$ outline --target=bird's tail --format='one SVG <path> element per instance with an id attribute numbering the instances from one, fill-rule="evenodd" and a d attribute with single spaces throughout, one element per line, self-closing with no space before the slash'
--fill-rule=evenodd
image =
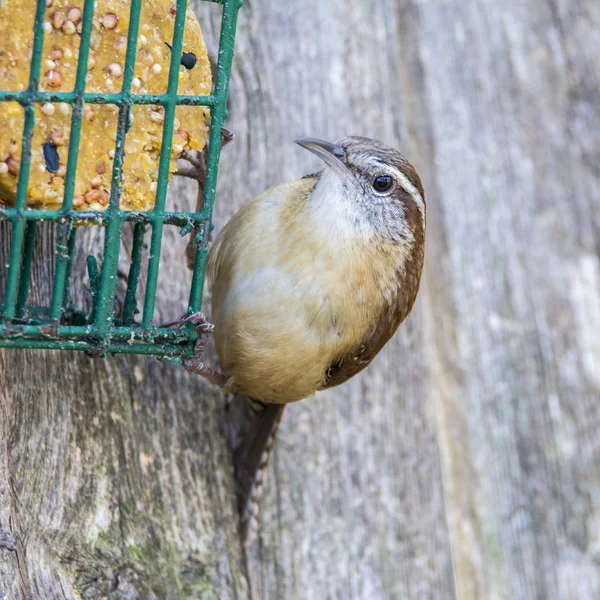
<path id="1" fill-rule="evenodd" d="M 241 529 L 240 534 L 245 547 L 252 543 L 258 532 L 258 519 L 267 464 L 272 451 L 285 406 L 284 404 L 268 404 L 243 396 L 236 396 L 229 407 L 230 441 L 233 448 L 233 457 L 237 488 L 238 505 L 240 516 Z"/>

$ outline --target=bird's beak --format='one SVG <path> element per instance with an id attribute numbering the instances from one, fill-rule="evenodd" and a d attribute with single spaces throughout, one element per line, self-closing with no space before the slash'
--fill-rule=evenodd
<path id="1" fill-rule="evenodd" d="M 346 151 L 343 147 L 324 141 L 314 138 L 308 138 L 295 139 L 295 143 L 308 150 L 319 157 L 327 164 L 336 170 L 342 175 L 347 176 L 351 174 L 346 163 Z"/>

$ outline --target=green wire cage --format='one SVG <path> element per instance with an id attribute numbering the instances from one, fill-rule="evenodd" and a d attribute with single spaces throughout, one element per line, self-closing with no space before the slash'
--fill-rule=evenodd
<path id="1" fill-rule="evenodd" d="M 212 93 L 207 96 L 178 96 L 178 78 L 182 53 L 187 0 L 177 0 L 167 92 L 161 95 L 132 93 L 142 0 L 131 0 L 122 90 L 117 94 L 86 93 L 86 76 L 95 0 L 85 0 L 82 13 L 81 39 L 74 90 L 70 92 L 40 91 L 39 86 L 47 0 L 37 0 L 29 84 L 25 91 L 0 90 L 0 102 L 18 102 L 25 110 L 20 171 L 14 206 L 0 208 L 0 219 L 10 222 L 11 235 L 8 265 L 1 265 L 6 271 L 3 302 L 0 306 L 0 347 L 81 350 L 96 354 L 113 353 L 134 353 L 170 357 L 192 354 L 196 335 L 192 328 L 172 329 L 152 326 L 164 225 L 179 227 L 181 235 L 197 232 L 193 241 L 197 248 L 188 305 L 189 314 L 200 310 L 207 253 L 208 238 L 214 201 L 221 144 L 221 129 L 227 114 L 226 105 L 233 54 L 237 16 L 243 0 L 203 0 L 223 5 L 216 76 Z M 36 103 L 68 102 L 72 107 L 71 129 L 62 206 L 57 210 L 27 209 L 27 196 Z M 165 210 L 170 158 L 176 106 L 208 107 L 211 117 L 206 176 L 202 209 L 197 212 L 169 212 Z M 109 203 L 105 211 L 75 211 L 73 205 L 76 173 L 84 104 L 113 104 L 119 107 Z M 147 212 L 121 210 L 120 201 L 126 136 L 132 107 L 141 104 L 164 106 L 164 121 L 154 209 Z M 87 265 L 93 301 L 90 311 L 77 310 L 71 302 L 68 293 L 72 261 L 78 228 L 75 224 L 80 222 L 106 227 L 100 268 L 94 256 L 88 256 Z M 57 227 L 52 294 L 47 306 L 28 305 L 36 233 L 41 222 L 52 222 Z M 123 226 L 133 222 L 133 240 L 123 308 L 120 315 L 114 315 L 114 301 Z M 143 306 L 137 307 L 136 297 L 142 268 L 142 248 L 147 230 L 150 238 Z"/>

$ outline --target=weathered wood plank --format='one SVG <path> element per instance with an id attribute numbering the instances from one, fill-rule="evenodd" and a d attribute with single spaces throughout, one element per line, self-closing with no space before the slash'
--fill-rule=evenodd
<path id="1" fill-rule="evenodd" d="M 228 124 L 237 134 L 236 142 L 224 150 L 215 223 L 217 231 L 243 202 L 270 185 L 314 170 L 319 163 L 291 143 L 296 136 L 311 135 L 332 139 L 348 134 L 369 135 L 398 146 L 416 164 L 424 180 L 428 203 L 427 265 L 415 312 L 371 367 L 346 385 L 288 408 L 268 476 L 260 543 L 249 558 L 254 598 L 419 598 L 592 600 L 600 595 L 600 81 L 600 6 L 595 0 L 506 2 L 319 0 L 247 0 L 241 14 Z M 1 352 L 0 361 L 1 466 L 0 531 L 21 535 L 15 551 L 1 546 L 0 589 L 8 598 L 81 597 L 100 598 L 114 586 L 120 597 L 245 598 L 222 396 L 206 385 L 169 366 L 142 358 L 93 360 L 71 354 Z M 188 281 L 179 234 L 168 231 L 157 319 L 172 317 L 183 309 Z M 219 18 L 215 6 L 198 8 L 209 47 L 215 52 Z M 192 205 L 192 188 L 174 199 L 178 209 Z M 47 273 L 39 269 L 34 293 L 45 293 Z"/>
<path id="2" fill-rule="evenodd" d="M 443 255 L 429 253 L 429 266 L 443 256 L 450 286 L 441 287 L 429 276 L 438 293 L 431 297 L 438 323 L 446 311 L 442 294 L 450 290 L 453 306 L 453 330 L 446 335 L 448 343 L 434 331 L 432 342 L 438 349 L 442 381 L 450 381 L 449 390 L 439 390 L 443 430 L 447 498 L 459 594 L 465 598 L 596 598 L 600 592 L 600 572 L 597 559 L 600 476 L 600 357 L 597 334 L 600 316 L 598 159 L 600 146 L 598 76 L 600 9 L 593 1 L 559 5 L 543 2 L 419 3 L 423 62 L 435 153 L 434 177 L 440 194 L 441 226 L 445 233 Z M 450 339 L 454 338 L 455 353 L 448 353 Z M 438 237 L 430 228 L 430 240 Z"/>

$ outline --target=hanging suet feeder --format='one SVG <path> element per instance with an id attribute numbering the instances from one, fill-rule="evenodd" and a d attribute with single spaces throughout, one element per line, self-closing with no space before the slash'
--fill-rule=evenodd
<path id="1" fill-rule="evenodd" d="M 162 356 L 192 355 L 196 334 L 191 328 L 178 330 L 152 326 L 164 225 L 178 227 L 183 236 L 195 231 L 196 254 L 188 305 L 189 313 L 200 311 L 210 223 L 213 207 L 237 18 L 243 0 L 203 0 L 223 5 L 216 80 L 211 92 L 209 68 L 199 28 L 187 0 L 132 0 L 125 13 L 122 2 L 111 0 L 80 0 L 81 7 L 66 4 L 66 0 L 38 0 L 34 15 L 29 15 L 30 59 L 2 49 L 2 44 L 11 39 L 8 31 L 0 39 L 0 86 L 13 89 L 0 89 L 0 220 L 9 222 L 10 248 L 0 293 L 0 347 L 84 350 L 93 353 L 135 353 Z M 210 119 L 207 166 L 202 207 L 198 212 L 175 212 L 165 210 L 168 181 L 180 156 L 188 149 L 201 149 L 207 141 L 207 124 Z M 105 227 L 105 239 L 100 261 L 89 255 L 87 262 L 92 301 L 89 311 L 76 306 L 68 294 L 77 235 L 84 224 Z M 51 299 L 43 306 L 29 304 L 34 246 L 41 222 L 53 223 L 57 230 L 53 280 Z M 133 237 L 123 309 L 115 315 L 114 302 L 124 224 L 133 223 Z M 7 22 L 2 12 L 21 4 L 22 0 L 1 0 L 0 25 Z M 146 284 L 143 305 L 137 308 L 136 295 L 144 268 Z M 8 122 L 20 126 L 2 148 Z M 145 233 L 150 235 L 147 266 L 142 261 Z M 23 84 L 7 85 L 18 68 Z M 20 23 L 27 22 L 28 14 L 19 14 Z M 97 130 L 113 127 L 110 136 Z M 148 21 L 144 11 L 154 11 Z M 109 138 L 111 148 L 101 146 Z M 69 59 L 72 66 L 69 82 Z"/>

